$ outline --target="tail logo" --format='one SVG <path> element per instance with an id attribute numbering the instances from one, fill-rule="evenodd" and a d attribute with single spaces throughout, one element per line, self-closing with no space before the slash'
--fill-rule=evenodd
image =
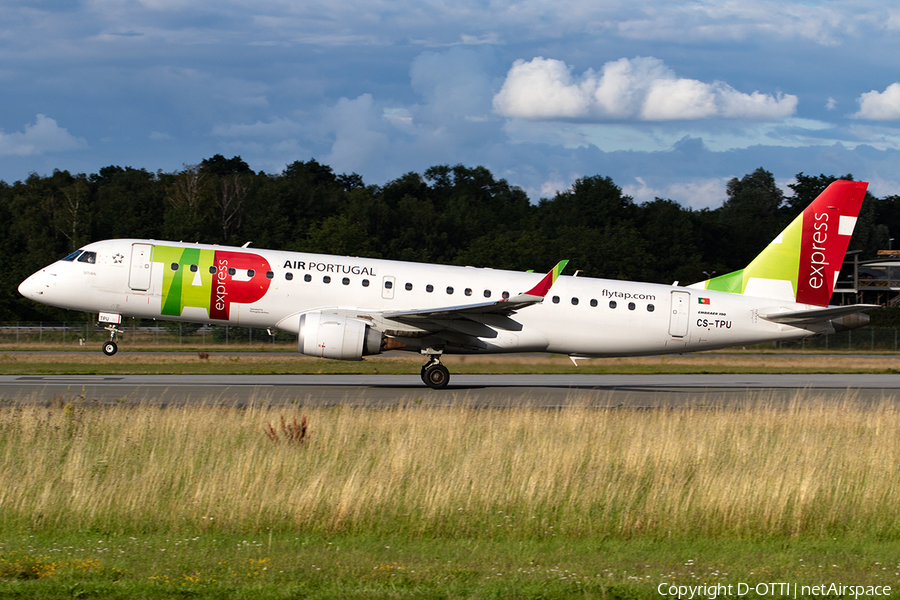
<path id="1" fill-rule="evenodd" d="M 745 269 L 717 277 L 690 287 L 824 306 L 828 305 L 865 195 L 867 184 L 863 182 L 839 181 L 832 183 L 758 256 Z"/>
<path id="2" fill-rule="evenodd" d="M 825 283 L 824 267 L 828 265 L 823 244 L 827 241 L 828 217 L 827 213 L 816 213 L 814 217 L 816 222 L 813 225 L 814 232 L 812 236 L 812 253 L 809 259 L 809 263 L 811 267 L 811 272 L 809 276 L 809 285 L 814 289 L 820 289 Z M 802 257 L 801 264 L 803 264 Z"/>

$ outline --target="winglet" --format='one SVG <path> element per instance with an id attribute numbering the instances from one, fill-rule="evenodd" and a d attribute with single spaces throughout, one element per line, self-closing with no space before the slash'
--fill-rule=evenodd
<path id="1" fill-rule="evenodd" d="M 544 297 L 558 278 L 568 262 L 568 260 L 561 260 L 552 270 L 548 272 L 536 286 L 523 295 L 529 296 Z"/>

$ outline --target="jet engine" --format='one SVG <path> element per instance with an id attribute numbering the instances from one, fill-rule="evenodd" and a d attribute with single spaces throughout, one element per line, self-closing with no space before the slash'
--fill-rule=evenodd
<path id="1" fill-rule="evenodd" d="M 371 328 L 369 324 L 361 320 L 342 316 L 318 313 L 305 313 L 300 318 L 298 349 L 301 354 L 333 359 L 359 361 L 363 356 L 377 354 L 382 351 L 382 333 Z"/>
<path id="2" fill-rule="evenodd" d="M 853 313 L 841 317 L 830 320 L 830 324 L 832 325 L 835 332 L 845 331 L 860 328 L 870 323 L 870 315 L 863 313 Z"/>

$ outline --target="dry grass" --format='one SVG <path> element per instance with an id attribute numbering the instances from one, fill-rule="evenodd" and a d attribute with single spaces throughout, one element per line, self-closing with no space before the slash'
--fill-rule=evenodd
<path id="1" fill-rule="evenodd" d="M 579 361 L 579 367 L 604 367 L 613 368 L 626 366 L 659 367 L 663 369 L 675 366 L 747 369 L 789 368 L 831 370 L 881 370 L 896 369 L 898 365 L 896 357 L 824 354 L 735 353 L 700 352 L 702 353 L 633 357 L 603 358 Z M 571 367 L 573 362 L 566 356 L 539 354 L 503 355 L 450 355 L 442 357 L 442 361 L 449 365 L 486 364 L 496 364 Z"/>
<path id="2" fill-rule="evenodd" d="M 256 366 L 280 366 L 285 369 L 306 368 L 312 372 L 318 367 L 340 365 L 351 367 L 364 364 L 371 368 L 395 367 L 400 368 L 407 366 L 416 374 L 424 361 L 419 355 L 402 353 L 366 357 L 364 363 L 343 363 L 295 354 L 251 354 L 240 352 L 175 352 L 165 353 L 121 352 L 111 357 L 101 356 L 95 352 L 76 353 L 66 352 L 0 353 L 0 365 L 21 365 L 104 365 L 113 368 L 132 365 L 210 365 L 240 368 Z M 680 355 L 592 359 L 579 362 L 579 369 L 586 372 L 593 370 L 617 370 L 633 368 L 658 369 L 661 373 L 678 367 L 720 370 L 788 369 L 849 372 L 856 371 L 887 371 L 897 368 L 897 359 L 893 357 L 828 354 L 794 354 L 788 355 L 752 353 L 738 354 L 708 352 Z M 452 369 L 462 367 L 509 367 L 512 372 L 529 367 L 545 367 L 562 370 L 571 370 L 575 368 L 569 357 L 549 354 L 504 354 L 500 355 L 445 355 L 441 360 Z"/>
<path id="3" fill-rule="evenodd" d="M 0 527 L 120 532 L 161 530 L 196 531 L 301 530 L 485 537 L 574 535 L 655 537 L 861 534 L 867 536 L 896 536 L 900 523 L 900 419 L 892 404 L 863 408 L 851 398 L 827 404 L 806 395 L 784 410 L 760 400 L 742 408 L 637 411 L 440 408 L 401 405 L 392 409 L 252 409 L 120 407 L 10 407 L 0 413 Z M 309 428 L 303 445 L 273 444 L 265 433 L 266 424 L 307 415 Z"/>

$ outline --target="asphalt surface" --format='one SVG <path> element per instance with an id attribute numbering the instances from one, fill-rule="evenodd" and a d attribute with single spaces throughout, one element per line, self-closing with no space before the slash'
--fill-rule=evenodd
<path id="1" fill-rule="evenodd" d="M 837 401 L 850 397 L 865 403 L 895 402 L 900 398 L 900 376 L 875 374 L 771 375 L 452 375 L 450 385 L 442 391 L 425 387 L 418 376 L 394 375 L 246 375 L 218 376 L 188 375 L 48 375 L 0 376 L 0 407 L 24 403 L 48 404 L 56 400 L 79 399 L 102 403 L 150 404 L 168 406 L 190 404 L 241 406 L 252 404 L 321 406 L 345 405 L 383 407 L 400 404 L 461 405 L 484 407 L 530 406 L 551 408 L 569 406 L 645 408 L 724 405 L 733 406 L 749 402 L 789 403 L 798 399 L 818 398 Z"/>

